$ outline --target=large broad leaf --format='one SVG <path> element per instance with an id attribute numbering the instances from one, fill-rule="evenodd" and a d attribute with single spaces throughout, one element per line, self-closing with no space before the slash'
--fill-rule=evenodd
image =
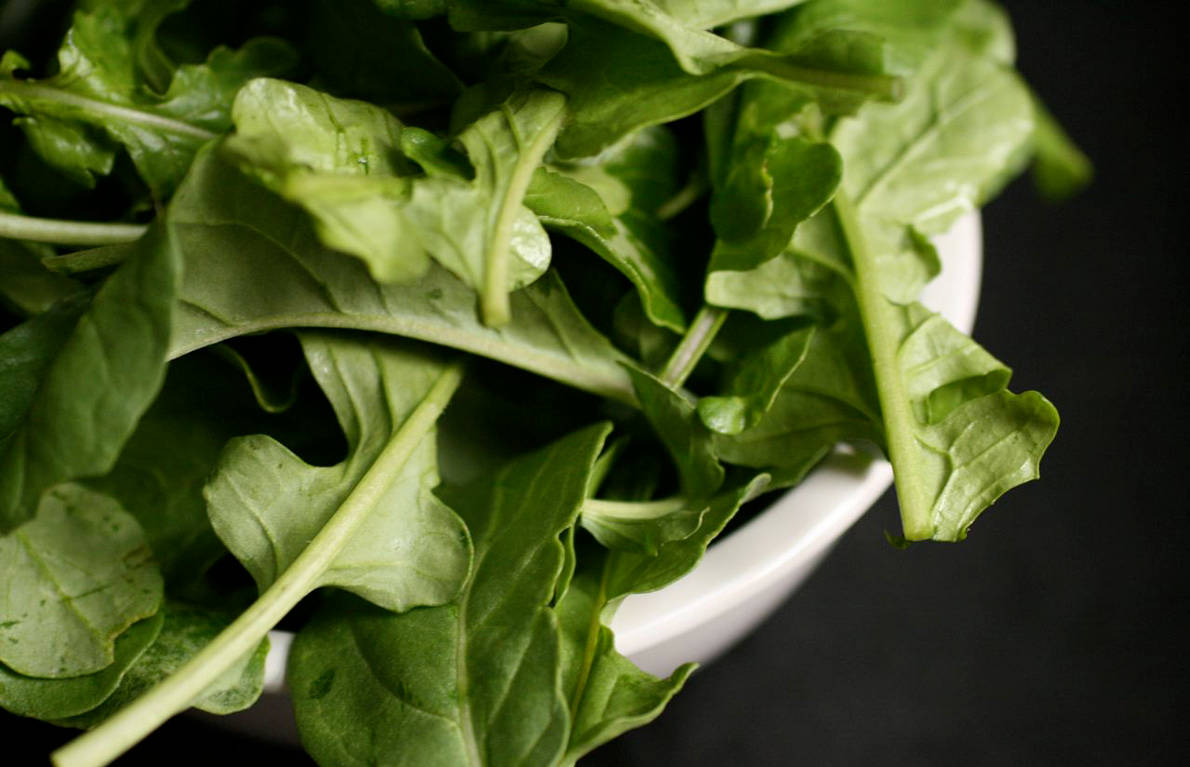
<path id="1" fill-rule="evenodd" d="M 77 14 L 58 55 L 59 73 L 41 81 L 18 80 L 12 72 L 28 67 L 16 57 L 6 57 L 7 66 L 0 66 L 0 103 L 25 117 L 19 120 L 33 148 L 49 163 L 90 186 L 95 175 L 110 172 L 116 146 L 125 148 L 143 179 L 158 198 L 167 197 L 184 175 L 198 147 L 230 127 L 229 110 L 234 93 L 251 77 L 282 72 L 290 67 L 295 59 L 289 46 L 272 39 L 251 40 L 238 52 L 222 47 L 214 49 L 205 63 L 177 66 L 164 93 L 156 93 L 138 60 L 136 40 L 138 19 L 113 6 L 105 5 Z M 154 26 L 161 20 L 150 14 L 147 22 Z"/>
<path id="2" fill-rule="evenodd" d="M 387 338 L 367 341 L 315 334 L 301 337 L 310 367 L 334 408 L 350 447 L 345 462 L 329 467 L 310 466 L 273 439 L 262 435 L 239 438 L 229 443 L 205 492 L 212 524 L 226 546 L 252 574 L 262 593 L 296 562 L 316 536 L 387 456 L 388 445 L 403 434 L 407 420 L 426 396 L 449 371 L 442 363 L 422 353 L 403 349 Z M 439 604 L 455 596 L 469 568 L 469 549 L 463 523 L 430 492 L 437 483 L 436 447 L 433 428 L 424 428 L 409 437 L 417 447 L 398 465 L 383 467 L 385 475 L 368 481 L 377 483 L 351 534 L 342 540 L 331 558 L 321 564 L 313 585 L 333 585 L 348 589 L 388 609 L 404 610 L 416 605 Z"/>
<path id="3" fill-rule="evenodd" d="M 238 134 L 226 145 L 242 164 L 287 199 L 305 208 L 313 216 L 325 244 L 360 257 L 381 282 L 408 281 L 425 273 L 431 257 L 483 294 L 485 319 L 494 320 L 492 302 L 507 304 L 507 290 L 533 282 L 548 265 L 550 247 L 544 231 L 522 202 L 532 175 L 553 141 L 563 115 L 563 96 L 546 90 L 518 93 L 459 133 L 458 140 L 466 150 L 474 170 L 472 178 L 428 164 L 428 177 L 402 154 L 407 148 L 419 162 L 425 159 L 410 142 L 433 140 L 425 131 L 405 128 L 386 111 L 367 103 L 335 99 L 308 87 L 262 78 L 249 84 L 237 96 L 233 112 Z"/>
<path id="4" fill-rule="evenodd" d="M 72 484 L 61 485 L 44 494 L 36 517 L 0 539 L 0 571 L 6 597 L 0 609 L 0 663 L 21 674 L 39 677 L 72 677 L 97 672 L 115 661 L 115 639 L 131 625 L 156 613 L 162 598 L 162 580 L 139 525 L 114 500 Z"/>
<path id="5" fill-rule="evenodd" d="M 130 258 L 105 281 L 85 311 L 76 305 L 35 318 L 0 337 L 0 389 L 5 393 L 0 401 L 0 529 L 12 528 L 30 516 L 43 490 L 58 482 L 103 474 L 112 467 L 122 446 L 157 393 L 164 375 L 172 312 L 180 278 L 180 256 L 170 227 L 160 224 L 135 245 Z"/>
<path id="6" fill-rule="evenodd" d="M 457 603 L 396 616 L 350 606 L 329 609 L 296 638 L 288 671 L 299 725 L 305 745 L 323 765 L 553 765 L 568 746 L 569 715 L 560 685 L 558 621 L 549 607 L 565 557 L 559 536 L 574 524 L 588 487 L 589 473 L 609 429 L 596 425 L 512 462 L 494 476 L 466 488 L 450 488 L 442 494 L 466 521 L 475 544 L 475 567 Z"/>
<path id="7" fill-rule="evenodd" d="M 130 669 L 155 640 L 162 628 L 164 614 L 159 610 L 155 615 L 132 625 L 117 638 L 114 645 L 114 660 L 100 671 L 80 676 L 61 678 L 34 677 L 19 674 L 0 664 L 0 707 L 18 715 L 34 717 L 45 720 L 58 720 L 79 715 L 91 711 L 110 698 Z"/>
<path id="8" fill-rule="evenodd" d="M 938 272 L 937 256 L 924 238 L 946 231 L 960 216 L 976 208 L 1017 171 L 1026 156 L 1033 129 L 1033 106 L 1028 92 L 1016 75 L 994 59 L 973 56 L 956 43 L 950 43 L 926 61 L 903 102 L 893 105 L 867 105 L 855 119 L 841 121 L 831 138 L 846 162 L 842 189 L 854 207 L 868 247 L 876 261 L 883 293 L 902 304 L 914 300 L 926 281 Z"/>
<path id="9" fill-rule="evenodd" d="M 505 362 L 602 395 L 633 402 L 632 386 L 619 362 L 624 358 L 579 315 L 558 278 L 551 274 L 512 295 L 513 320 L 499 329 L 484 326 L 475 315 L 476 293 L 444 270 L 432 267 L 424 279 L 405 285 L 377 285 L 358 261 L 319 247 L 299 210 L 285 204 L 213 156 L 207 154 L 197 160 L 194 173 L 179 192 L 171 209 L 187 264 L 170 352 L 174 357 L 230 337 L 281 327 L 319 326 L 357 328 L 401 335 L 455 347 Z"/>
<path id="10" fill-rule="evenodd" d="M 123 674 L 114 690 L 97 706 L 75 716 L 56 715 L 59 724 L 89 729 L 100 724 L 124 706 L 176 671 L 216 637 L 231 621 L 234 616 L 217 610 L 196 607 L 176 602 L 167 602 L 162 606 L 160 631 L 152 643 Z M 270 642 L 266 639 L 213 682 L 193 703 L 194 708 L 217 714 L 228 714 L 248 708 L 258 699 L 263 687 L 264 668 Z"/>
<path id="11" fill-rule="evenodd" d="M 631 139 L 600 156 L 598 163 L 560 164 L 536 172 L 526 198 L 526 204 L 549 228 L 561 231 L 595 252 L 631 280 L 650 321 L 679 333 L 685 328 L 685 316 L 680 304 L 680 289 L 670 250 L 669 236 L 656 211 L 677 192 L 677 145 L 671 133 L 659 127 L 638 131 Z"/>

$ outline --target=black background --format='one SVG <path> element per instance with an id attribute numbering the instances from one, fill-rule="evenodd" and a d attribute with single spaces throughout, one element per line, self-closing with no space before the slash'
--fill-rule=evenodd
<path id="1" fill-rule="evenodd" d="M 959 545 L 919 545 L 901 552 L 884 543 L 883 530 L 897 528 L 895 501 L 887 494 L 847 536 L 809 582 L 751 637 L 694 677 L 657 722 L 602 748 L 585 765 L 836 765 L 1176 764 L 1185 760 L 1188 668 L 1182 618 L 1187 608 L 1187 490 L 1186 325 L 1186 132 L 1182 117 L 1188 82 L 1183 62 L 1184 28 L 1175 22 L 1174 3 L 1022 1 L 1007 3 L 1018 30 L 1020 69 L 1097 164 L 1097 182 L 1082 196 L 1059 207 L 1040 203 L 1026 182 L 1017 182 L 984 211 L 986 272 L 975 338 L 1015 367 L 1014 390 L 1038 388 L 1055 401 L 1064 423 L 1042 466 L 1043 479 L 1008 493 Z M 311 763 L 300 753 L 230 736 L 206 724 L 180 717 L 168 724 L 116 764 L 153 766 L 182 755 L 243 765 L 259 759 L 296 766 Z M 0 717 L 5 754 L 18 743 L 31 748 L 30 765 L 66 736 L 46 725 Z"/>

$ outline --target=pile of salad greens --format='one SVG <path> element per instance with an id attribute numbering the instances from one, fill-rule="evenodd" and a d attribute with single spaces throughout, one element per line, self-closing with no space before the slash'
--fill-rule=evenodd
<path id="1" fill-rule="evenodd" d="M 1034 477 L 1059 418 L 1044 396 L 1009 391 L 1009 368 L 915 299 L 942 266 L 931 241 L 1031 162 L 1045 194 L 1066 195 L 1087 179 L 1087 164 L 1013 70 L 1012 31 L 1002 11 L 985 0 L 319 0 L 221 3 L 180 0 L 84 0 L 38 7 L 27 23 L 62 35 L 0 58 L 0 505 L 0 708 L 89 731 L 54 754 L 59 766 L 103 765 L 187 707 L 222 713 L 248 708 L 260 694 L 269 629 L 296 630 L 287 676 L 304 745 L 321 765 L 569 765 L 596 746 L 655 717 L 692 669 L 655 679 L 618 654 L 606 622 L 624 596 L 660 588 L 689 570 L 745 501 L 795 484 L 840 442 L 874 443 L 893 463 L 905 540 L 956 541 L 1001 493 Z"/>

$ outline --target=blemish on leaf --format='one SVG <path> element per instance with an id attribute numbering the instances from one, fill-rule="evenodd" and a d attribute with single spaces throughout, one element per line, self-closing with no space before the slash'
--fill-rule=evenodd
<path id="1" fill-rule="evenodd" d="M 335 676 L 335 669 L 328 669 L 311 682 L 308 689 L 307 694 L 310 699 L 317 700 L 322 698 L 328 694 L 332 688 Z"/>

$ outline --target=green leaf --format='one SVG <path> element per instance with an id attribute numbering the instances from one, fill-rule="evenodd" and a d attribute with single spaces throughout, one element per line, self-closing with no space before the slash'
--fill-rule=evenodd
<path id="1" fill-rule="evenodd" d="M 285 198 L 302 206 L 315 217 L 321 239 L 329 246 L 365 259 L 375 277 L 383 282 L 410 281 L 427 271 L 430 256 L 482 293 L 485 321 L 495 325 L 507 320 L 507 291 L 534 281 L 549 264 L 549 241 L 535 217 L 521 204 L 533 173 L 552 143 L 563 116 L 563 97 L 541 90 L 515 94 L 458 135 L 475 171 L 471 179 L 428 168 L 429 176 L 410 179 L 416 168 L 401 156 L 406 140 L 403 126 L 387 112 L 371 104 L 335 99 L 303 86 L 268 80 L 256 80 L 241 91 L 233 111 L 238 133 L 226 146 L 240 161 Z"/>
<path id="2" fill-rule="evenodd" d="M 1034 160 L 1032 171 L 1035 184 L 1042 196 L 1051 201 L 1061 201 L 1075 195 L 1091 182 L 1094 172 L 1090 159 L 1083 153 L 1039 99 L 1034 96 L 1035 128 L 1033 136 Z"/>
<path id="3" fill-rule="evenodd" d="M 848 110 L 867 97 L 890 98 L 897 95 L 899 81 L 871 70 L 866 53 L 859 67 L 846 56 L 823 57 L 818 41 L 782 52 L 742 47 L 717 35 L 685 26 L 653 9 L 642 25 L 619 26 L 597 18 L 575 18 L 570 24 L 570 42 L 538 74 L 539 81 L 568 95 L 571 119 L 559 137 L 557 151 L 563 157 L 593 156 L 639 128 L 685 117 L 707 106 L 744 81 L 761 76 Z M 623 21 L 623 16 L 613 13 L 599 16 Z M 634 3 L 632 9 L 648 7 L 645 3 Z"/>
<path id="4" fill-rule="evenodd" d="M 513 320 L 501 328 L 485 327 L 475 315 L 476 293 L 444 270 L 433 267 L 423 280 L 405 285 L 377 285 L 358 261 L 321 248 L 303 223 L 301 213 L 251 183 L 211 154 L 198 159 L 195 170 L 170 207 L 187 265 L 171 348 L 172 357 L 228 338 L 273 328 L 315 326 L 356 328 L 406 336 L 465 350 L 505 362 L 595 393 L 634 402 L 630 381 L 620 364 L 624 358 L 580 316 L 559 280 L 552 273 L 512 295 Z"/>
<path id="5" fill-rule="evenodd" d="M 193 354 L 171 363 L 161 394 L 140 421 L 110 473 L 89 481 L 85 484 L 117 499 L 140 523 L 169 586 L 181 586 L 201 576 L 226 550 L 210 525 L 202 489 L 213 472 L 226 442 L 234 436 L 266 430 L 268 423 L 243 390 L 247 388 L 229 365 L 210 365 L 212 359 Z"/>
<path id="6" fill-rule="evenodd" d="M 723 434 L 735 434 L 757 424 L 772 405 L 782 386 L 805 358 L 815 327 L 804 322 L 766 323 L 752 339 L 754 346 L 746 351 L 731 367 L 726 380 L 720 389 L 725 394 L 701 398 L 697 406 L 698 414 L 708 429 Z"/>
<path id="7" fill-rule="evenodd" d="M 308 21 L 308 31 L 303 49 L 310 54 L 317 72 L 316 86 L 339 96 L 414 108 L 447 103 L 461 92 L 461 85 L 457 77 L 429 51 L 417 26 L 398 14 L 391 14 L 371 0 L 320 0 L 313 4 Z"/>
<path id="8" fill-rule="evenodd" d="M 698 418 L 695 404 L 651 374 L 635 368 L 629 368 L 643 412 L 675 462 L 681 482 L 683 495 L 693 505 L 702 503 L 718 490 L 724 479 L 724 471 L 717 459 L 712 446 L 711 434 Z"/>
<path id="9" fill-rule="evenodd" d="M 695 531 L 682 539 L 668 541 L 658 546 L 656 554 L 647 554 L 620 550 L 613 552 L 608 561 L 605 588 L 607 600 L 611 602 L 628 594 L 655 591 L 673 582 L 691 570 L 703 556 L 707 547 L 719 534 L 743 503 L 759 495 L 768 487 L 770 479 L 766 474 L 752 474 L 745 478 L 732 477 L 717 494 L 710 499 Z"/>
<path id="10" fill-rule="evenodd" d="M 130 258 L 103 284 L 88 307 L 68 331 L 61 315 L 33 319 L 39 329 L 53 324 L 50 334 L 21 326 L 0 337 L 0 356 L 33 354 L 41 357 L 37 376 L 30 376 L 30 369 L 0 368 L 6 394 L 0 412 L 0 530 L 13 527 L 29 517 L 43 489 L 59 482 L 106 473 L 113 466 L 121 448 L 158 391 L 164 375 L 172 312 L 180 278 L 180 256 L 170 227 L 161 224 L 137 243 Z"/>
<path id="11" fill-rule="evenodd" d="M 659 679 L 642 671 L 615 649 L 613 632 L 602 622 L 607 608 L 606 587 L 600 573 L 606 573 L 604 558 L 596 560 L 600 566 L 578 574 L 556 608 L 562 637 L 562 681 L 569 701 L 572 724 L 564 762 L 572 763 L 596 747 L 627 731 L 651 722 L 671 698 L 679 691 L 694 668 L 694 663 L 680 666 L 668 679 Z"/>
<path id="12" fill-rule="evenodd" d="M 359 341 L 321 333 L 301 336 L 310 369 L 331 402 L 348 441 L 349 453 L 344 463 L 327 467 L 310 466 L 273 439 L 259 434 L 230 441 L 204 493 L 215 532 L 252 575 L 262 593 L 293 565 L 379 459 L 416 407 L 446 371 L 443 364 L 422 353 L 405 350 L 386 340 Z M 320 570 L 315 585 L 337 585 L 391 610 L 406 610 L 415 605 L 439 604 L 453 598 L 467 574 L 470 552 L 463 524 L 430 491 L 438 483 L 434 432 L 427 429 L 408 458 L 394 469 L 354 529 Z"/>
<path id="13" fill-rule="evenodd" d="M 866 243 L 875 258 L 883 291 L 892 299 L 905 304 L 915 299 L 921 288 L 939 269 L 936 255 L 922 238 L 945 232 L 961 215 L 976 208 L 1021 167 L 1033 132 L 1033 106 L 1028 92 L 1015 74 L 996 61 L 971 55 L 953 41 L 925 61 L 903 102 L 893 105 L 869 104 L 853 119 L 841 121 L 830 137 L 846 161 L 842 188 L 857 212 Z"/>
<path id="14" fill-rule="evenodd" d="M 237 52 L 223 47 L 215 48 L 203 64 L 185 64 L 173 71 L 168 90 L 158 94 L 138 61 L 137 27 L 147 23 L 153 30 L 161 18 L 151 14 L 141 19 L 127 16 L 118 8 L 106 4 L 76 15 L 58 55 L 59 73 L 40 82 L 13 78 L 11 65 L 0 71 L 0 104 L 26 117 L 18 121 L 35 149 L 45 161 L 90 186 L 95 175 L 104 175 L 111 171 L 114 147 L 122 146 L 156 197 L 168 197 L 186 171 L 198 147 L 231 126 L 228 113 L 234 92 L 253 76 L 286 71 L 295 59 L 289 46 L 274 39 L 252 39 Z"/>
<path id="15" fill-rule="evenodd" d="M 526 196 L 526 204 L 548 228 L 559 230 L 594 251 L 633 283 L 648 317 L 653 323 L 681 333 L 687 323 L 680 302 L 680 287 L 670 251 L 669 235 L 656 211 L 677 192 L 677 146 L 671 133 L 659 128 L 640 130 L 628 140 L 601 156 L 598 164 L 563 164 L 537 170 Z"/>
<path id="16" fill-rule="evenodd" d="M 122 677 L 114 691 L 98 706 L 76 716 L 57 715 L 58 724 L 89 729 L 99 725 L 117 711 L 172 674 L 210 642 L 229 624 L 234 616 L 224 612 L 167 601 L 160 612 L 163 617 L 159 634 Z M 193 706 L 209 713 L 226 714 L 246 709 L 258 699 L 263 688 L 264 668 L 270 642 L 265 639 L 239 663 L 227 670 L 193 702 Z"/>
<path id="17" fill-rule="evenodd" d="M 65 678 L 32 677 L 19 674 L 0 664 L 0 707 L 18 715 L 50 720 L 72 717 L 93 710 L 109 698 L 133 665 L 154 641 L 161 629 L 163 621 L 162 611 L 158 611 L 155 615 L 134 624 L 116 638 L 114 648 L 114 660 L 101 670 L 91 674 Z"/>
<path id="18" fill-rule="evenodd" d="M 67 484 L 50 489 L 42 498 L 36 517 L 0 539 L 0 554 L 6 597 L 0 612 L 0 662 L 22 675 L 53 678 L 72 677 L 98 672 L 115 661 L 115 639 L 131 625 L 154 614 L 162 601 L 162 580 L 138 523 L 113 500 L 77 485 Z"/>
<path id="19" fill-rule="evenodd" d="M 99 727 L 60 750 L 57 759 L 108 762 L 171 716 L 184 710 L 259 647 L 261 640 L 306 594 L 321 585 L 341 585 L 397 609 L 446 599 L 456 593 L 467 571 L 468 543 L 465 528 L 449 510 L 431 497 L 427 485 L 435 482 L 433 427 L 462 378 L 459 364 L 443 365 L 420 353 L 398 350 L 375 338 L 364 341 L 321 335 L 307 339 L 308 358 L 339 415 L 353 451 L 339 467 L 311 468 L 266 438 L 236 440 L 229 446 L 207 493 L 214 526 L 265 590 L 258 599 L 171 676 L 115 713 Z M 314 500 L 338 504 L 327 519 L 322 508 L 307 506 L 297 486 L 276 487 L 277 480 L 299 481 L 323 496 Z M 291 511 L 306 508 L 320 515 L 321 529 Z M 335 473 L 348 487 L 331 487 Z M 361 469 L 359 457 L 367 455 L 372 461 Z M 254 497 L 252 493 L 276 491 L 272 496 Z M 442 557 L 438 562 L 425 561 L 427 554 Z M 376 417 L 375 425 L 360 419 Z"/>
<path id="20" fill-rule="evenodd" d="M 507 465 L 495 475 L 465 488 L 445 488 L 442 496 L 465 519 L 475 544 L 474 569 L 457 603 L 393 616 L 348 604 L 326 610 L 294 642 L 289 671 L 298 723 L 306 747 L 324 765 L 419 764 L 554 765 L 566 749 L 570 718 L 560 686 L 558 623 L 549 607 L 565 556 L 559 536 L 574 524 L 588 487 L 589 473 L 609 429 L 601 425 L 584 430 Z"/>

